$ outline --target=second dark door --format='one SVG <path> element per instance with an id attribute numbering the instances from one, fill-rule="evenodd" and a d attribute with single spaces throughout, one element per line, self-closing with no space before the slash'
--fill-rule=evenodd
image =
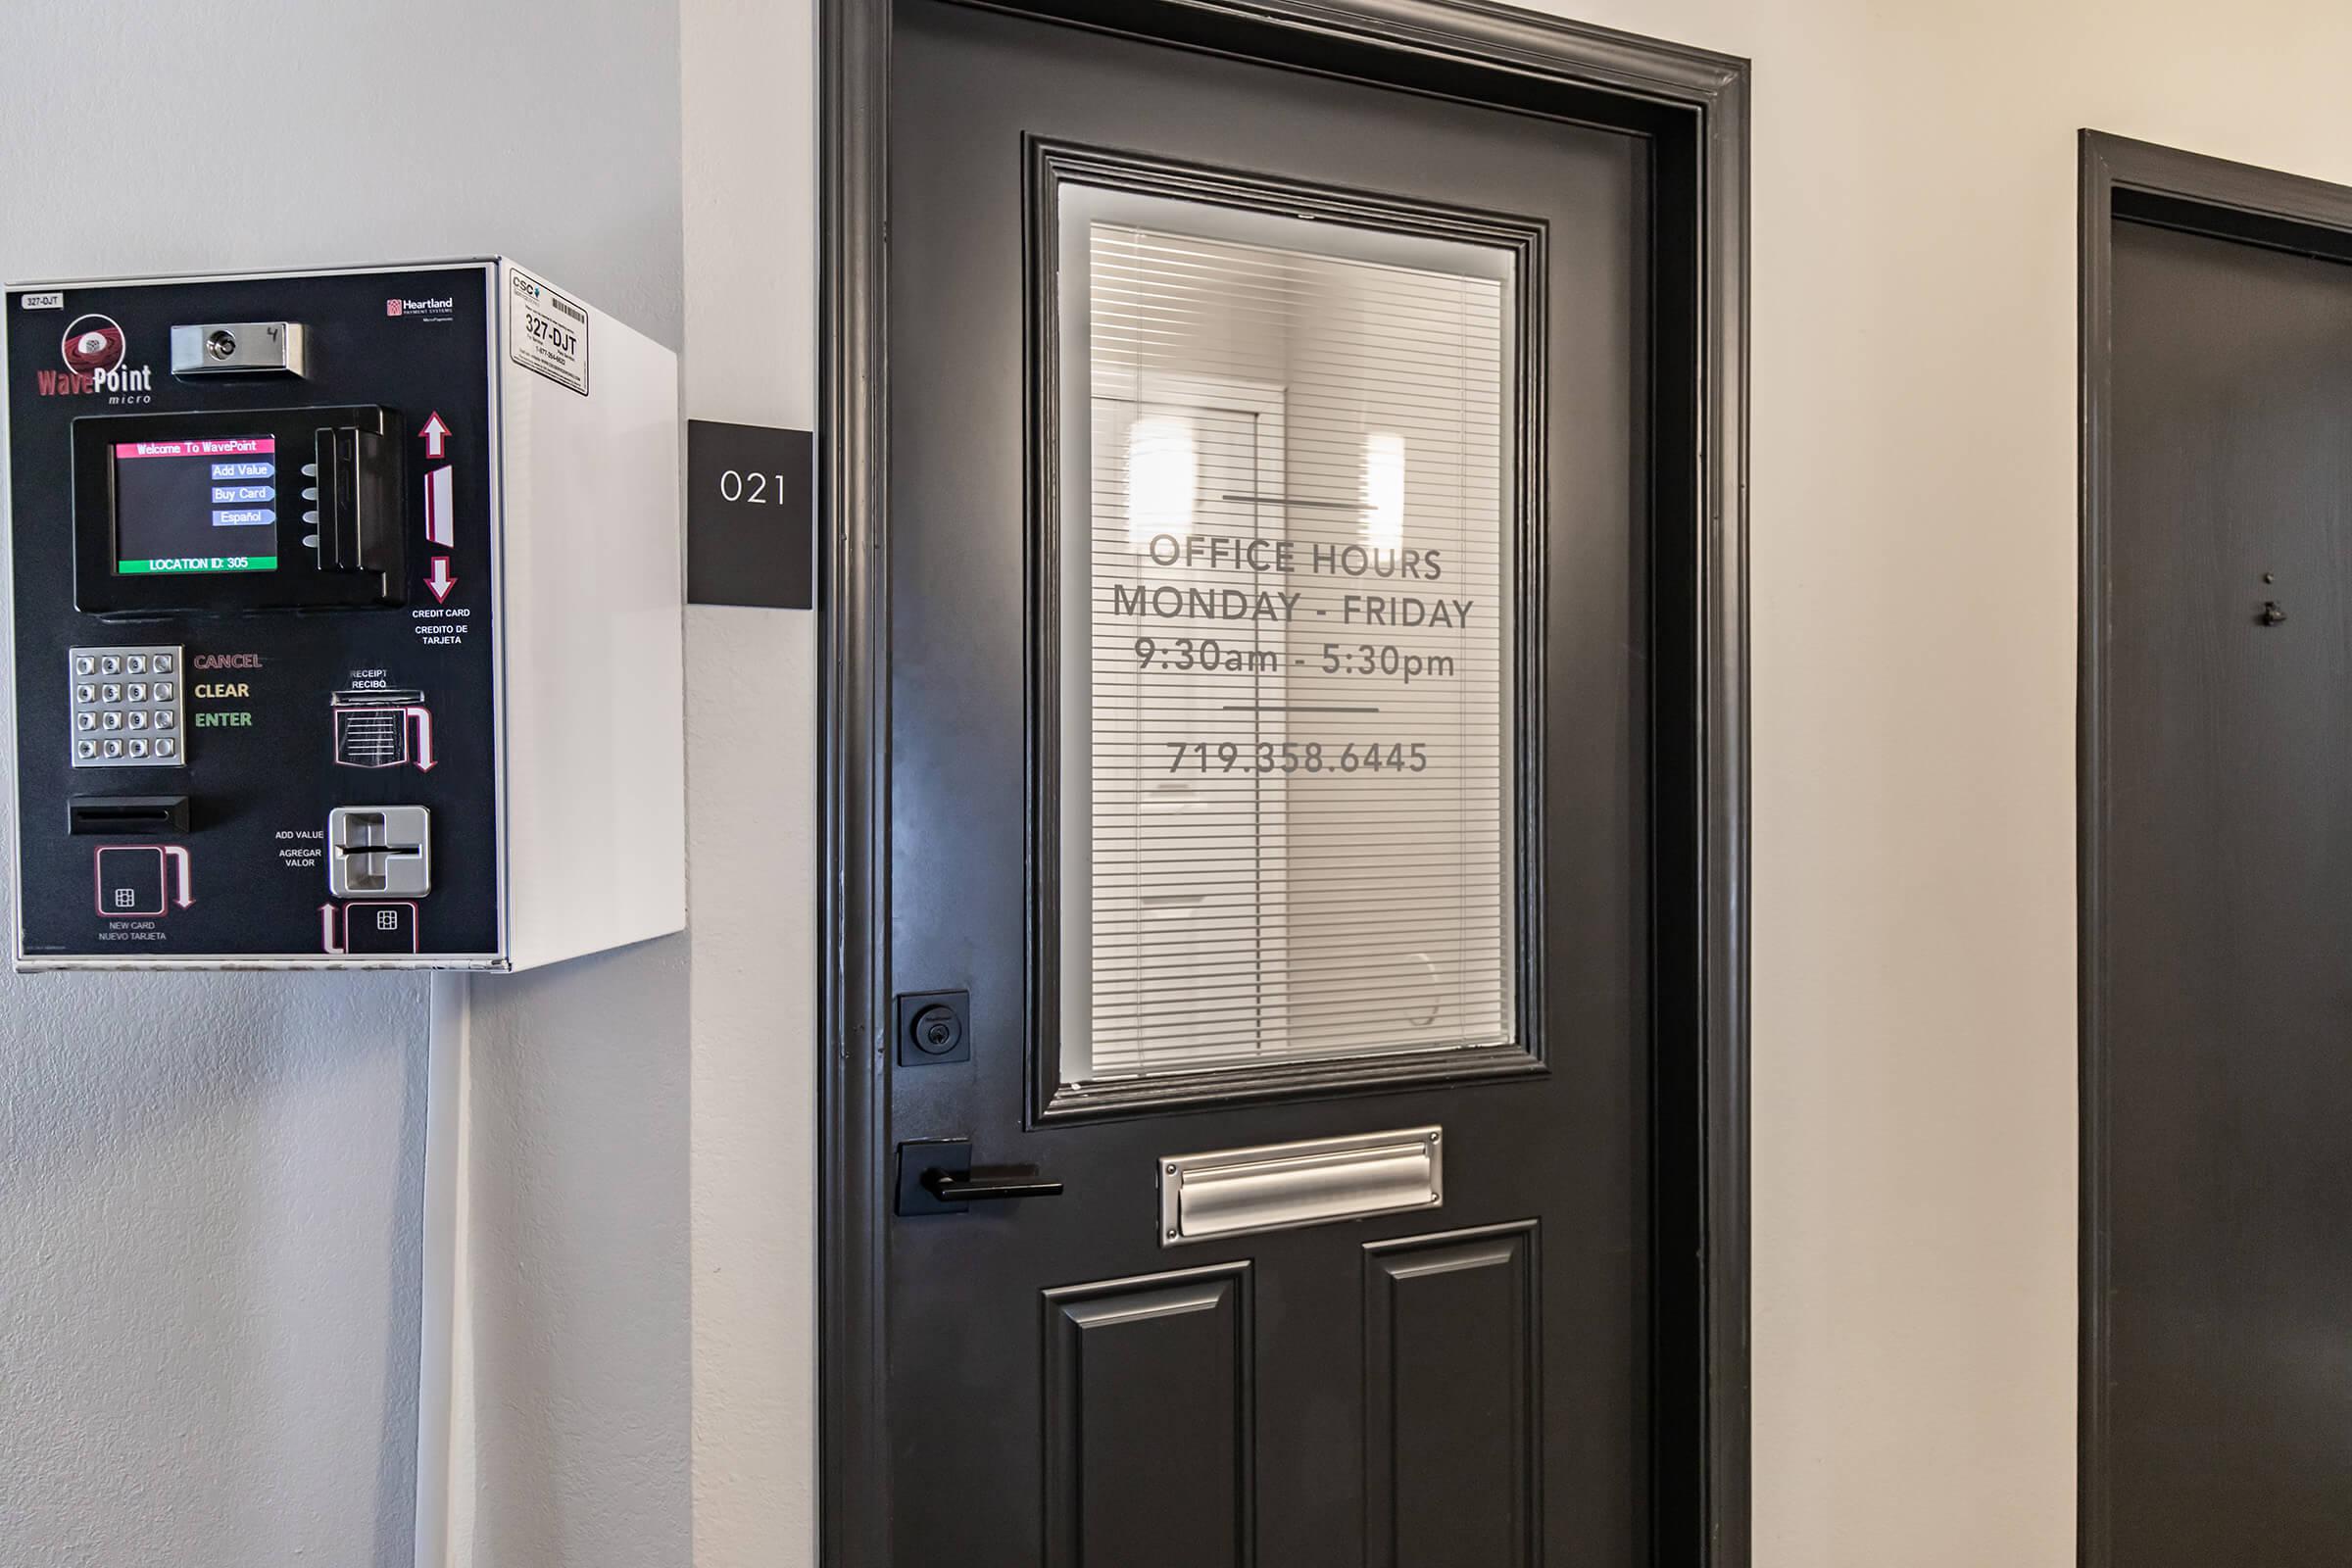
<path id="1" fill-rule="evenodd" d="M 2113 228 L 2113 433 L 2100 731 L 2095 956 L 2104 1009 L 2095 1137 L 2106 1292 L 2095 1305 L 2103 1373 L 2106 1561 L 2118 1568 L 2203 1568 L 2220 1562 L 2311 1568 L 2352 1561 L 2352 1387 L 2344 1356 L 2352 1293 L 2352 624 L 2345 615 L 2352 559 L 2352 265 L 2132 220 Z"/>

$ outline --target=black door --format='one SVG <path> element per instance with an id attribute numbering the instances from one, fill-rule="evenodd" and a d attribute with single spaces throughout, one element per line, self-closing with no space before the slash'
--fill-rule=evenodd
<path id="1" fill-rule="evenodd" d="M 888 805 L 891 1180 L 883 1332 L 892 1560 L 971 1568 L 1606 1564 L 1649 1561 L 1659 1299 L 1653 1143 L 1661 1013 L 1684 1018 L 1690 993 L 1655 951 L 1693 919 L 1661 885 L 1661 757 L 1659 668 L 1685 702 L 1690 602 L 1658 610 L 1654 510 L 1682 482 L 1653 473 L 1653 386 L 1654 146 L 1648 138 L 960 7 L 911 0 L 894 18 L 888 206 Z"/>
<path id="2" fill-rule="evenodd" d="M 2113 437 L 2095 818 L 2093 981 L 2102 1005 L 2093 1100 L 2094 1252 L 2095 1411 L 2091 1540 L 2118 1568 L 2338 1565 L 2352 1554 L 2352 630 L 2345 613 L 2352 554 L 2352 265 L 2202 233 L 2123 220 L 2113 225 Z M 2233 171 L 2230 201 L 2260 204 L 2262 175 Z"/>

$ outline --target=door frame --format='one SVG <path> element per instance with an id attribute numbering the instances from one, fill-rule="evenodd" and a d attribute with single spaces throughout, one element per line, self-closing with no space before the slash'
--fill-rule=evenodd
<path id="1" fill-rule="evenodd" d="M 1749 1562 L 1747 475 L 1748 66 L 1744 60 L 1475 0 L 1004 0 L 996 9 L 1404 90 L 1648 135 L 1656 152 L 1651 343 L 1653 602 L 1670 632 L 1654 642 L 1657 899 L 1650 1182 L 1653 1232 L 1651 1511 L 1655 1561 L 1742 1568 Z M 819 1560 L 832 1568 L 886 1568 L 891 1542 L 886 1393 L 889 1017 L 887 348 L 885 243 L 893 0 L 819 0 L 820 247 L 819 514 L 826 534 L 821 585 L 824 956 L 820 976 Z"/>
<path id="2" fill-rule="evenodd" d="M 2106 738 L 2110 574 L 2117 548 L 2112 480 L 2114 224 L 2120 218 L 2250 245 L 2352 262 L 2352 188 L 2084 128 L 2080 134 L 2079 328 L 2080 505 L 2078 719 L 2079 1261 L 2078 1554 L 2082 1568 L 2112 1568 L 2109 1379 L 2111 1209 L 2107 1165 L 2109 1052 L 2103 811 L 2111 754 Z"/>

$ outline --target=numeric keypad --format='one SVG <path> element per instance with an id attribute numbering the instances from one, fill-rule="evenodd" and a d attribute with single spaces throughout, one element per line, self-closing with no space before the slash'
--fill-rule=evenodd
<path id="1" fill-rule="evenodd" d="M 174 646 L 75 648 L 70 652 L 71 754 L 74 767 L 168 766 L 182 765 L 181 648 Z"/>

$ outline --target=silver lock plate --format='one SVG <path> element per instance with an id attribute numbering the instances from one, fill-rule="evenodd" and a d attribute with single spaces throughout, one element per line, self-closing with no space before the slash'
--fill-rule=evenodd
<path id="1" fill-rule="evenodd" d="M 177 324 L 171 329 L 172 371 L 175 375 L 280 373 L 299 376 L 307 374 L 307 339 L 302 323 L 276 321 Z"/>

